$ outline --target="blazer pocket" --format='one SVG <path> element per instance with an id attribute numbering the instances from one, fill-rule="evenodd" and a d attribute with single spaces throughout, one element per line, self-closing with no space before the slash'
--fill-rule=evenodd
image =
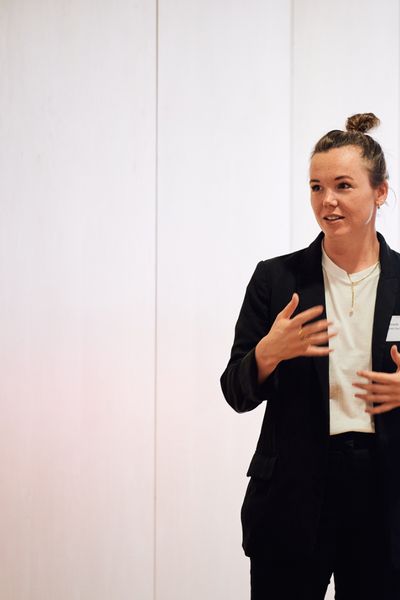
<path id="1" fill-rule="evenodd" d="M 266 481 L 271 479 L 274 469 L 277 457 L 275 456 L 265 456 L 260 454 L 256 452 L 253 457 L 251 461 L 247 472 L 247 476 Z"/>
<path id="2" fill-rule="evenodd" d="M 265 456 L 256 452 L 252 459 L 246 475 L 250 477 L 241 510 L 241 517 L 243 536 L 243 546 L 247 554 L 253 547 L 255 553 L 257 548 L 261 544 L 260 531 L 265 531 L 265 527 L 268 527 L 268 515 L 273 515 L 270 505 L 271 488 L 273 487 L 273 481 L 272 477 L 276 462 L 277 456 Z"/>

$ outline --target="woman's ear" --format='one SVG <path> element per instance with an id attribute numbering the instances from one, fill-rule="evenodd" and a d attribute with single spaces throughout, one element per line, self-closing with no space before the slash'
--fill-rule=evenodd
<path id="1" fill-rule="evenodd" d="M 379 208 L 385 203 L 388 193 L 389 188 L 387 180 L 386 180 L 380 184 L 376 189 L 377 194 L 376 195 L 376 204 L 377 208 Z"/>

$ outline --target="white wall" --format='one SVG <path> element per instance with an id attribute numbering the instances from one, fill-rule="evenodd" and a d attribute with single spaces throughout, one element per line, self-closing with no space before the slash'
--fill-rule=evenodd
<path id="1" fill-rule="evenodd" d="M 150 600 L 153 596 L 154 472 L 155 123 L 156 45 L 155 6 L 143 0 L 119 2 L 80 0 L 58 2 L 3 0 L 0 6 L 1 50 L 0 107 L 1 170 L 0 269 L 1 336 L 0 347 L 0 468 L 1 494 L 0 525 L 0 597 L 5 600 Z"/>
<path id="2" fill-rule="evenodd" d="M 159 24 L 159 234 L 157 415 L 157 589 L 159 599 L 247 597 L 246 562 L 242 555 L 238 514 L 245 481 L 243 475 L 256 438 L 261 412 L 238 419 L 223 401 L 218 381 L 230 348 L 234 323 L 247 278 L 261 256 L 287 250 L 289 243 L 289 164 L 280 157 L 288 155 L 290 82 L 288 2 L 230 2 L 171 0 L 160 3 Z"/>
<path id="3" fill-rule="evenodd" d="M 398 4 L 395 0 L 338 2 L 234 0 L 89 1 L 3 0 L 0 4 L 0 244 L 0 356 L 0 476 L 2 495 L 0 518 L 0 597 L 9 600 L 205 600 L 248 598 L 248 560 L 242 555 L 239 510 L 247 481 L 244 474 L 255 445 L 263 413 L 262 407 L 250 414 L 237 415 L 225 404 L 217 382 L 228 358 L 233 328 L 248 280 L 258 260 L 309 244 L 317 230 L 308 204 L 307 161 L 314 141 L 329 129 L 343 126 L 347 115 L 372 109 L 383 121 L 377 135 L 387 154 L 393 190 L 398 197 L 399 123 Z M 398 208 L 394 193 L 378 227 L 396 249 L 399 241 Z"/>

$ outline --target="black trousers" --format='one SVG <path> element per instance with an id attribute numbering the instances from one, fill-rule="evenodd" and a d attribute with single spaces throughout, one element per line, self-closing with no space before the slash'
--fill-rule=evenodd
<path id="1" fill-rule="evenodd" d="M 332 575 L 335 581 L 335 600 L 400 600 L 400 590 L 399 575 L 392 572 L 387 555 L 387 545 L 382 524 L 383 513 L 376 457 L 374 434 L 348 432 L 331 437 L 329 457 L 328 483 L 320 521 L 315 552 L 311 559 L 300 559 L 296 562 L 273 561 L 260 557 L 251 557 L 251 600 L 323 600 Z"/>

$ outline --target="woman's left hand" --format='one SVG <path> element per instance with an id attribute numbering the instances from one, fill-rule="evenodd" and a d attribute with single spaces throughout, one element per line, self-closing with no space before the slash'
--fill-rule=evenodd
<path id="1" fill-rule="evenodd" d="M 357 375 L 367 379 L 369 383 L 356 382 L 352 385 L 365 391 L 365 394 L 358 393 L 354 396 L 361 399 L 368 403 L 378 403 L 380 406 L 367 406 L 366 411 L 371 414 L 377 414 L 386 412 L 400 407 L 400 354 L 397 349 L 396 345 L 392 345 L 391 350 L 391 356 L 397 367 L 396 373 L 388 373 L 369 371 L 358 371 Z"/>

